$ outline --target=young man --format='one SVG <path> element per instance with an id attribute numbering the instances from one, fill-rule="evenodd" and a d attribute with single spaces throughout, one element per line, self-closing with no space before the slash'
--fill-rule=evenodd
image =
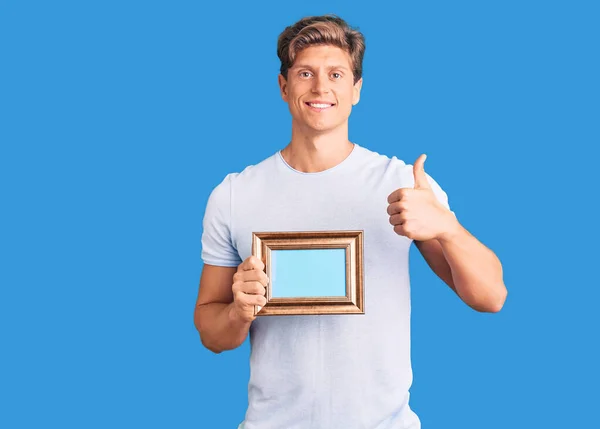
<path id="1" fill-rule="evenodd" d="M 362 63 L 365 47 L 363 35 L 335 16 L 308 17 L 285 29 L 278 40 L 278 54 L 281 60 L 280 91 L 292 115 L 292 140 L 287 146 L 262 162 L 226 176 L 209 197 L 204 218 L 202 242 L 203 269 L 194 320 L 204 346 L 217 353 L 239 347 L 250 333 L 251 344 L 249 402 L 243 427 L 247 429 L 277 428 L 420 429 L 419 419 L 409 406 L 409 390 L 412 380 L 410 357 L 410 289 L 408 267 L 409 246 L 413 241 L 433 271 L 469 306 L 481 312 L 498 312 L 503 305 L 507 292 L 503 283 L 502 268 L 497 257 L 461 226 L 448 205 L 447 195 L 425 171 L 423 154 L 411 167 L 395 157 L 383 156 L 348 140 L 348 117 L 359 100 L 362 83 Z M 274 316 L 254 318 L 253 306 L 266 304 L 265 287 L 268 283 L 262 262 L 251 256 L 251 231 L 350 230 L 364 229 L 365 315 Z"/>

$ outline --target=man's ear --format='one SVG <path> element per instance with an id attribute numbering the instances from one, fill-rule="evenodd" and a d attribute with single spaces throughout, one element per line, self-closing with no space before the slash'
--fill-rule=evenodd
<path id="1" fill-rule="evenodd" d="M 278 81 L 282 98 L 286 103 L 288 101 L 287 82 L 287 81 L 284 76 L 280 73 L 278 76 Z"/>
<path id="2" fill-rule="evenodd" d="M 353 97 L 352 104 L 355 105 L 359 103 L 360 97 L 361 88 L 362 88 L 363 79 L 362 77 L 354 84 L 353 93 Z"/>

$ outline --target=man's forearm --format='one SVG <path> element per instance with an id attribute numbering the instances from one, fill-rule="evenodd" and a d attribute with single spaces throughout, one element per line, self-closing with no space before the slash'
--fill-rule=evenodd
<path id="1" fill-rule="evenodd" d="M 243 343 L 247 336 L 251 322 L 246 322 L 234 318 L 231 310 L 233 304 L 217 303 L 207 303 L 196 307 L 194 316 L 196 329 L 199 331 L 202 343 L 206 348 L 216 353 L 237 348 Z"/>
<path id="2" fill-rule="evenodd" d="M 467 304 L 478 311 L 489 312 L 498 312 L 502 307 L 508 294 L 503 281 L 502 265 L 496 255 L 488 248 L 479 241 L 457 222 L 454 229 L 438 238 L 445 257 L 451 269 L 454 286 L 457 293 Z"/>

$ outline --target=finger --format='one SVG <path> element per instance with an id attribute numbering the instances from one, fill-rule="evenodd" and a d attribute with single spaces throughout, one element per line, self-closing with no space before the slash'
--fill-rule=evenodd
<path id="1" fill-rule="evenodd" d="M 264 271 L 253 270 L 247 272 L 248 278 L 248 280 L 253 280 L 258 282 L 264 286 L 266 287 L 269 283 L 269 279 L 268 277 Z"/>
<path id="2" fill-rule="evenodd" d="M 389 221 L 391 225 L 395 226 L 404 224 L 408 219 L 406 214 L 404 213 L 400 213 L 392 216 L 390 216 Z"/>
<path id="3" fill-rule="evenodd" d="M 388 204 L 391 204 L 399 201 L 407 197 L 412 190 L 409 188 L 399 188 L 393 192 L 389 195 L 387 200 Z"/>
<path id="4" fill-rule="evenodd" d="M 393 215 L 397 213 L 400 213 L 406 210 L 407 210 L 407 204 L 402 200 L 388 205 L 387 212 L 389 216 Z"/>
<path id="5" fill-rule="evenodd" d="M 246 271 L 239 271 L 234 274 L 233 278 L 235 282 L 247 282 L 256 281 L 261 283 L 262 285 L 267 286 L 269 283 L 269 279 L 264 271 L 252 270 Z"/>
<path id="6" fill-rule="evenodd" d="M 257 281 L 252 281 L 250 282 L 246 281 L 248 282 L 244 282 L 240 290 L 246 294 L 250 294 L 265 295 L 266 291 L 265 287 L 259 282 Z"/>
<path id="7" fill-rule="evenodd" d="M 266 297 L 265 297 L 261 295 L 249 295 L 249 296 L 251 299 L 252 300 L 251 305 L 257 305 L 261 307 L 263 307 L 266 305 L 267 301 Z"/>
<path id="8" fill-rule="evenodd" d="M 238 281 L 233 284 L 232 289 L 234 296 L 237 296 L 239 293 L 252 295 L 256 294 L 261 295 L 266 295 L 266 288 L 261 282 L 257 281 Z"/>
<path id="9" fill-rule="evenodd" d="M 395 233 L 401 235 L 405 235 L 403 225 L 394 225 L 393 229 Z"/>
<path id="10" fill-rule="evenodd" d="M 409 234 L 406 228 L 406 223 L 404 223 L 400 225 L 395 225 L 393 229 L 399 235 L 408 237 L 409 235 Z"/>
<path id="11" fill-rule="evenodd" d="M 414 184 L 414 189 L 429 189 L 430 187 L 424 168 L 424 164 L 427 156 L 423 153 L 415 162 L 413 166 Z"/>
<path id="12" fill-rule="evenodd" d="M 254 270 L 258 270 L 260 271 L 264 270 L 265 267 L 263 262 L 257 257 L 253 255 L 249 257 L 240 265 L 240 269 L 244 271 Z"/>
<path id="13" fill-rule="evenodd" d="M 237 296 L 237 300 L 242 306 L 251 307 L 255 305 L 264 306 L 266 303 L 266 297 L 262 295 L 249 294 L 245 294 L 241 292 Z"/>

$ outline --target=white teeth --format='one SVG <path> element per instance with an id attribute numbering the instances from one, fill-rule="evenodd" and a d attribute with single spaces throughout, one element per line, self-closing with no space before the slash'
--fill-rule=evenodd
<path id="1" fill-rule="evenodd" d="M 320 108 L 325 108 L 333 106 L 330 104 L 319 104 L 309 103 L 311 107 Z"/>

